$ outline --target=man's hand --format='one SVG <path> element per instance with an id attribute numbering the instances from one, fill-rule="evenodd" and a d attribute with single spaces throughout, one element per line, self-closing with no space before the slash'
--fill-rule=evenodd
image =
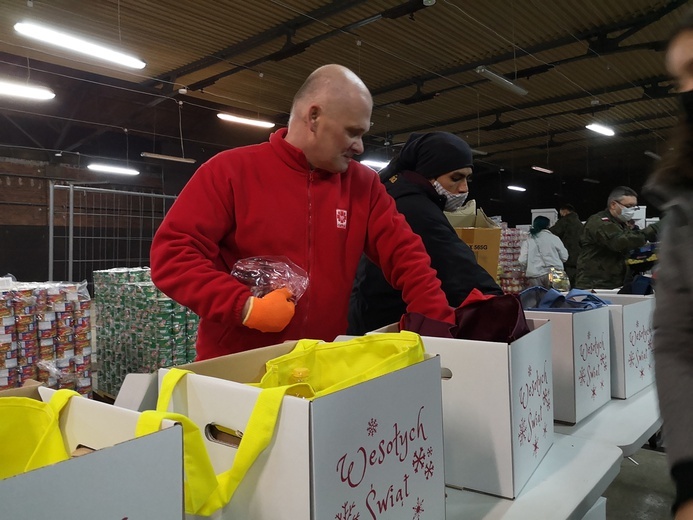
<path id="1" fill-rule="evenodd" d="M 245 314 L 243 325 L 264 332 L 279 332 L 285 328 L 294 316 L 295 308 L 295 304 L 291 301 L 292 293 L 288 288 L 281 288 L 273 291 L 260 298 L 256 297 L 250 297 L 246 303 L 244 308 Z"/>

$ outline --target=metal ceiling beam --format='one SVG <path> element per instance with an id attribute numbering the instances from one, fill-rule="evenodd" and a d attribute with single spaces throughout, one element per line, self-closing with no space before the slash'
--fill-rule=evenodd
<path id="1" fill-rule="evenodd" d="M 428 7 L 418 0 L 409 0 L 404 3 L 371 16 L 329 31 L 325 33 L 300 43 L 292 43 L 289 39 L 286 46 L 279 50 L 223 72 L 214 75 L 196 82 L 187 87 L 192 90 L 201 90 L 215 83 L 221 79 L 252 68 L 269 61 L 280 61 L 304 52 L 310 46 L 333 37 L 344 34 L 375 22 L 381 19 L 395 19 L 402 16 L 411 15 L 415 12 Z"/>
<path id="2" fill-rule="evenodd" d="M 513 143 L 544 137 L 546 137 L 546 132 L 538 132 L 531 134 L 525 134 L 516 138 L 508 138 L 482 144 L 480 148 L 488 148 L 495 146 Z M 646 116 L 638 117 L 637 122 L 669 118 L 671 115 L 667 113 L 651 114 Z M 565 129 L 560 129 L 552 131 L 553 135 L 578 132 L 579 131 L 590 132 L 582 126 L 577 126 Z M 620 125 L 634 123 L 633 119 L 624 119 L 614 122 L 610 125 L 616 127 Z M 506 153 L 510 150 L 504 150 L 501 152 L 489 152 L 489 155 L 497 155 Z M 615 137 L 620 136 L 617 133 Z"/>
<path id="3" fill-rule="evenodd" d="M 472 113 L 461 116 L 434 122 L 424 127 L 420 125 L 389 131 L 393 135 L 407 134 L 413 132 L 438 127 L 447 126 L 468 121 L 475 120 L 479 118 L 493 116 L 499 113 L 499 109 L 496 108 L 477 113 Z M 519 104 L 501 113 L 507 113 L 518 110 L 525 110 L 538 107 L 586 98 L 591 98 L 593 95 L 582 92 L 571 94 Z M 616 92 L 636 87 L 642 87 L 670 80 L 668 76 L 661 75 L 656 77 L 639 80 L 609 87 L 609 92 Z"/>
<path id="4" fill-rule="evenodd" d="M 424 74 L 371 90 L 374 97 L 409 86 L 418 82 L 424 82 L 473 70 L 479 65 L 490 65 L 512 60 L 519 56 L 537 53 L 548 50 L 597 37 L 603 34 L 607 34 L 622 30 L 627 30 L 633 27 L 638 27 L 642 24 L 649 24 L 657 21 L 667 14 L 688 3 L 688 0 L 671 0 L 662 8 L 628 20 L 613 23 L 599 28 L 583 31 L 575 35 L 570 35 L 548 42 L 538 44 L 525 50 L 518 49 L 496 56 L 466 64 Z"/>
<path id="5" fill-rule="evenodd" d="M 286 22 L 205 57 L 161 75 L 157 78 L 140 83 L 140 87 L 146 94 L 152 94 L 152 89 L 157 85 L 163 83 L 164 87 L 161 91 L 156 93 L 157 97 L 145 105 L 138 108 L 118 121 L 113 125 L 123 127 L 127 126 L 130 120 L 145 110 L 155 107 L 167 99 L 175 98 L 178 90 L 174 90 L 171 80 L 217 64 L 249 50 L 278 38 L 286 37 L 287 33 L 307 26 L 322 19 L 327 18 L 365 2 L 367 0 L 352 0 L 350 1 L 336 1 L 312 11 L 306 15 L 297 16 Z M 100 128 L 93 133 L 66 147 L 66 151 L 74 150 L 82 145 L 106 132 L 107 128 Z"/>
<path id="6" fill-rule="evenodd" d="M 294 31 L 310 25 L 315 22 L 335 15 L 365 2 L 367 0 L 351 0 L 349 1 L 333 1 L 304 15 L 297 16 L 285 22 L 207 56 L 163 74 L 154 79 L 143 82 L 140 86 L 151 87 L 165 81 L 172 76 L 176 78 L 196 72 L 214 65 L 277 39 L 285 37 L 288 31 Z"/>
<path id="7" fill-rule="evenodd" d="M 523 69 L 511 74 L 502 75 L 512 82 L 518 78 L 527 78 L 548 72 L 559 66 L 587 59 L 593 59 L 599 56 L 588 52 L 553 62 Z M 466 88 L 471 88 L 489 81 L 485 79 L 480 79 L 465 84 L 448 87 L 427 94 L 415 101 L 426 101 L 445 93 Z M 621 47 L 613 50 L 608 54 L 613 54 L 644 49 L 649 50 L 657 50 L 665 47 L 666 42 L 660 41 L 656 41 Z M 384 108 L 396 104 L 412 104 L 412 97 L 391 101 L 373 106 L 374 110 Z M 417 82 L 417 90 L 421 89 L 423 85 Z"/>
<path id="8" fill-rule="evenodd" d="M 41 149 L 45 149 L 45 146 L 29 133 L 19 124 L 12 119 L 11 117 L 6 114 L 2 114 L 5 119 L 6 119 L 25 136 L 34 144 Z"/>

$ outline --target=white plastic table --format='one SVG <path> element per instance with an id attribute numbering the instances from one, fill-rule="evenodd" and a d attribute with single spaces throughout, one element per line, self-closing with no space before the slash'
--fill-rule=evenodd
<path id="1" fill-rule="evenodd" d="M 622 451 L 624 457 L 629 457 L 639 450 L 651 436 L 655 434 L 661 426 L 662 422 L 659 411 L 655 384 L 645 388 L 627 399 L 613 399 L 586 418 L 574 425 L 554 424 L 554 431 L 561 434 L 606 442 L 618 446 Z"/>
<path id="2" fill-rule="evenodd" d="M 578 437 L 556 434 L 554 444 L 516 499 L 510 500 L 471 491 L 446 488 L 447 495 L 446 506 L 447 520 L 525 520 L 530 519 L 575 520 L 584 518 L 619 472 L 622 458 L 622 451 L 614 445 Z"/>

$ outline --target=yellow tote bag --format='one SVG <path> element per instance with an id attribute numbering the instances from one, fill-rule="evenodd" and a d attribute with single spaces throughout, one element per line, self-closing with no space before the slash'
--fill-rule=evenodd
<path id="1" fill-rule="evenodd" d="M 257 385 L 262 388 L 240 443 L 231 468 L 223 473 L 215 475 L 200 428 L 187 417 L 176 413 L 166 412 L 175 386 L 190 371 L 170 369 L 162 381 L 156 411 L 143 411 L 137 429 L 138 436 L 157 431 L 164 418 L 180 422 L 184 430 L 185 506 L 186 513 L 207 516 L 228 504 L 245 475 L 260 454 L 271 442 L 284 395 L 289 391 L 313 399 L 406 367 L 423 360 L 424 348 L 420 336 L 411 332 L 403 331 L 398 333 L 380 334 L 355 338 L 347 341 L 329 343 L 316 340 L 299 340 L 292 352 L 266 362 L 266 373 Z"/>
<path id="2" fill-rule="evenodd" d="M 63 389 L 54 393 L 49 402 L 44 402 L 27 397 L 0 397 L 0 479 L 8 478 L 35 469 L 69 459 L 70 455 L 67 450 L 59 426 L 60 413 L 71 397 L 81 395 L 71 390 Z"/>

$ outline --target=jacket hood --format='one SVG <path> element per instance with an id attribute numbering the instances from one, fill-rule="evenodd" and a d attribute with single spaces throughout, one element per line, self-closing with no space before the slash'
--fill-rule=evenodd
<path id="1" fill-rule="evenodd" d="M 412 171 L 403 171 L 386 178 L 382 179 L 388 193 L 396 200 L 404 196 L 423 194 L 437 205 L 442 210 L 445 208 L 446 198 L 438 194 L 431 184 L 430 181 L 417 173 Z"/>

